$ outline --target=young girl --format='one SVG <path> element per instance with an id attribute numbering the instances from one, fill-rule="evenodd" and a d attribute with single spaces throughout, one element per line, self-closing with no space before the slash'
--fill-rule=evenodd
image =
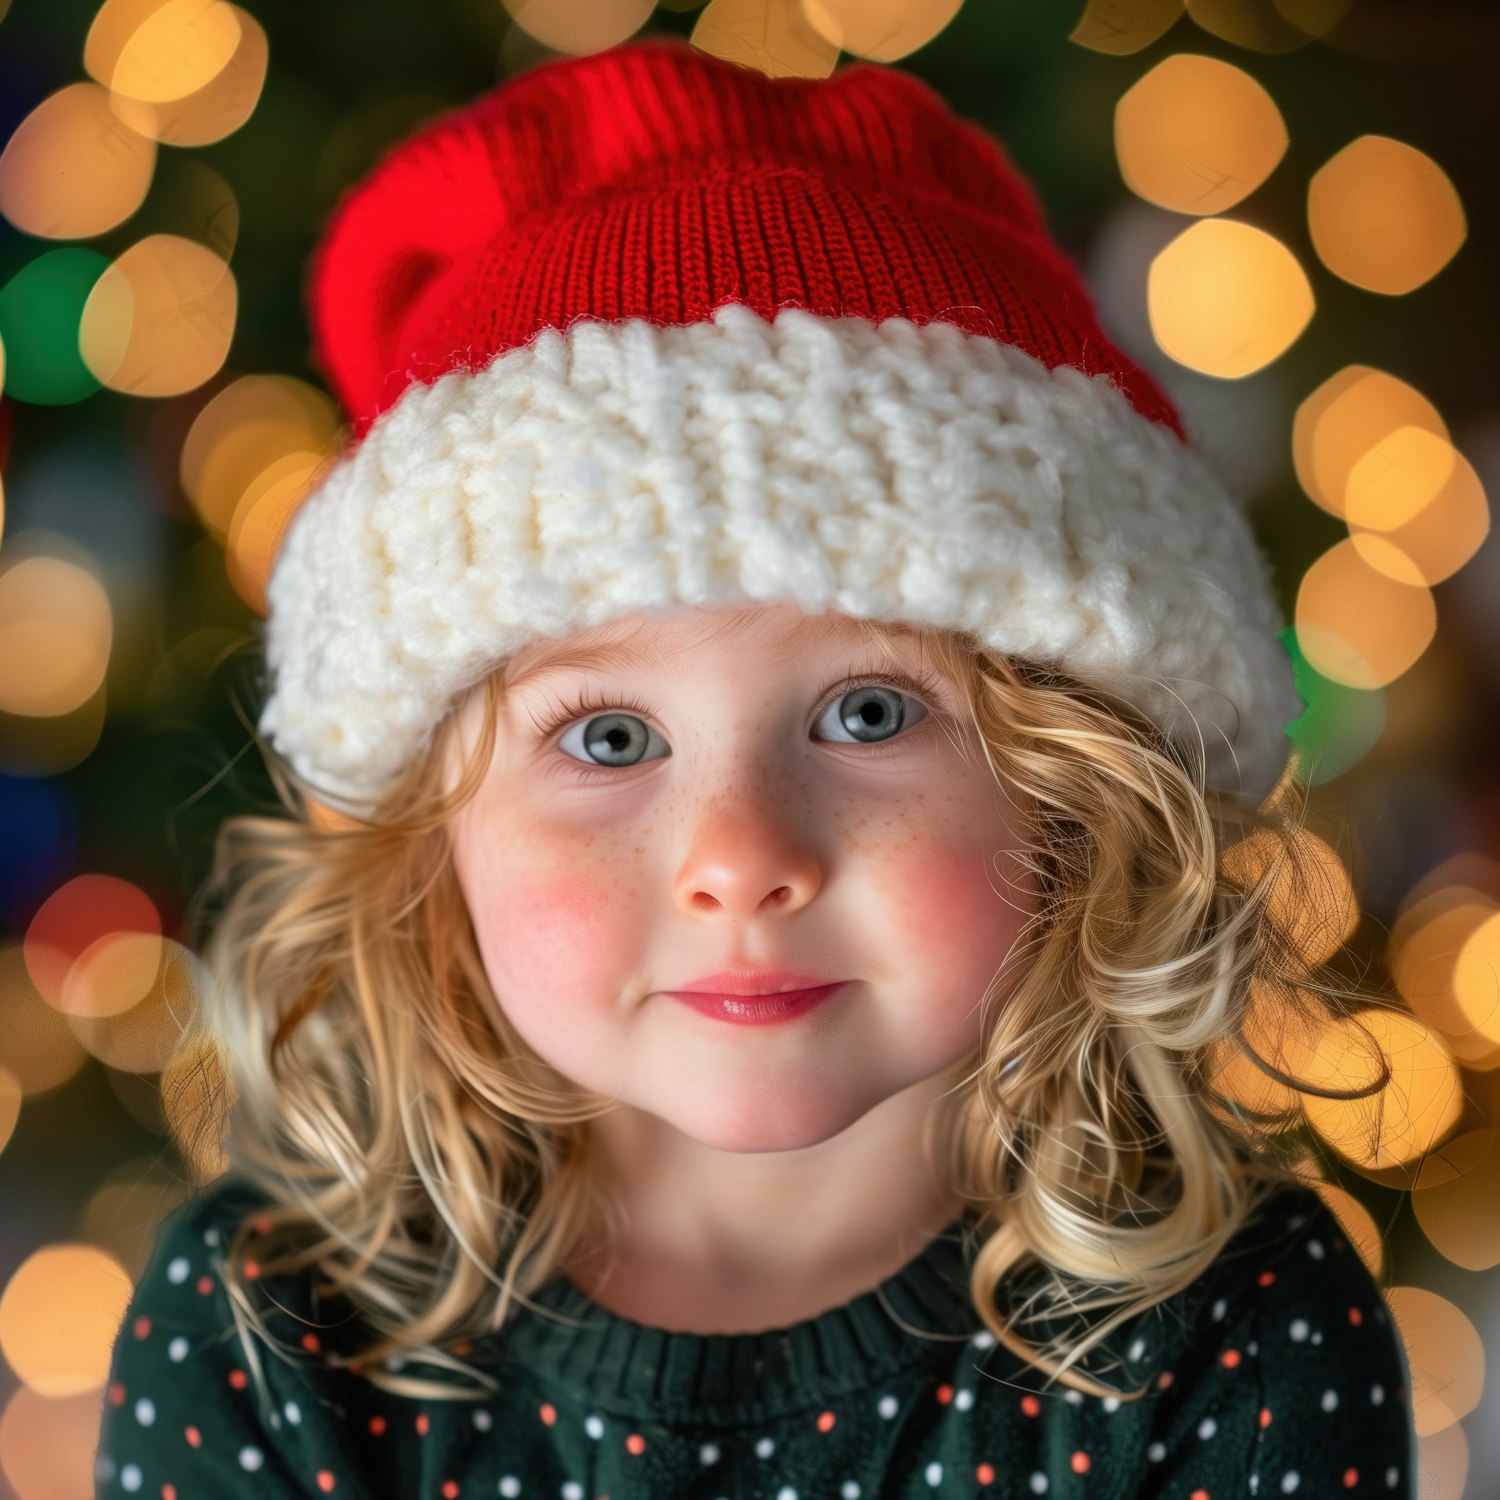
<path id="1" fill-rule="evenodd" d="M 1408 1372 L 1379 1288 L 1263 1115 L 1249 1115 L 1217 1086 L 1270 994 L 1296 1023 L 1348 1008 L 1275 915 L 1302 875 L 1282 778 L 1297 695 L 1263 557 L 1157 385 L 1102 335 L 1089 299 L 1001 147 L 906 74 L 858 63 L 823 81 L 771 79 L 657 38 L 537 68 L 402 144 L 337 208 L 311 271 L 318 357 L 352 418 L 352 442 L 290 524 L 269 585 L 267 734 L 290 820 L 234 819 L 211 887 L 231 890 L 206 950 L 217 983 L 165 1089 L 174 1119 L 195 1088 L 215 1104 L 188 1150 L 210 1184 L 166 1221 L 115 1345 L 97 1461 L 100 1494 L 753 1500 L 1042 1494 L 1075 1497 L 1415 1494 Z M 1221 857 L 1248 838 L 1285 846 L 1255 881 L 1229 881 Z"/>

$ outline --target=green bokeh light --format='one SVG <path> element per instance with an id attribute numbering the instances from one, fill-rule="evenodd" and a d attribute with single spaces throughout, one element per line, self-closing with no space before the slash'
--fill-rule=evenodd
<path id="1" fill-rule="evenodd" d="M 1307 706 L 1304 712 L 1283 726 L 1294 747 L 1293 774 L 1307 786 L 1323 785 L 1348 772 L 1374 747 L 1384 729 L 1386 718 L 1384 691 L 1356 689 L 1327 678 L 1311 666 L 1301 648 L 1293 626 L 1288 625 L 1277 636 L 1293 663 L 1295 687 Z"/>
<path id="2" fill-rule="evenodd" d="M 78 342 L 83 307 L 96 281 L 111 262 L 100 252 L 80 247 L 62 247 L 44 253 L 20 269 L 0 291 L 0 335 L 7 351 L 6 392 L 16 399 L 40 405 L 66 405 L 79 402 L 100 388 L 83 361 Z"/>

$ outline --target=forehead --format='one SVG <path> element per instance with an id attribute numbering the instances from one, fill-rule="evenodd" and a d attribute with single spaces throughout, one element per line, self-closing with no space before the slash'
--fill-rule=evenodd
<path id="1" fill-rule="evenodd" d="M 729 652 L 753 652 L 761 659 L 788 663 L 812 656 L 860 648 L 878 634 L 897 645 L 917 643 L 924 632 L 904 622 L 862 620 L 833 611 L 813 616 L 792 603 L 726 608 L 684 607 L 659 615 L 635 614 L 559 638 L 532 642 L 514 654 L 501 672 L 507 686 L 514 687 L 543 675 L 570 670 L 642 667 L 668 668 L 698 655 Z"/>

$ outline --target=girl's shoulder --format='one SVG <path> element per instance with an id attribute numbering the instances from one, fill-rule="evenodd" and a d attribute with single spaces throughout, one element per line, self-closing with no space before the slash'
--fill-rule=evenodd
<path id="1" fill-rule="evenodd" d="M 95 1463 L 96 1495 L 207 1493 L 226 1497 L 305 1492 L 326 1446 L 323 1384 L 313 1375 L 303 1339 L 314 1332 L 310 1276 L 284 1277 L 257 1292 L 256 1310 L 274 1337 L 270 1344 L 252 1327 L 225 1283 L 225 1253 L 240 1222 L 270 1201 L 245 1180 L 228 1175 L 199 1190 L 164 1217 L 113 1344 Z"/>

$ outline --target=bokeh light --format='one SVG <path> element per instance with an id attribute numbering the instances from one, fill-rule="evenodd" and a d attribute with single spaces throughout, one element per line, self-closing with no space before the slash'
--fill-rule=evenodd
<path id="1" fill-rule="evenodd" d="M 68 558 L 40 554 L 0 558 L 0 710 L 19 715 L 54 716 L 69 713 L 90 699 L 99 689 L 109 662 L 114 629 L 110 601 L 100 580 L 87 568 Z"/>
<path id="2" fill-rule="evenodd" d="M 1208 218 L 1189 227 L 1153 259 L 1148 275 L 1148 309 L 1152 331 L 1163 352 L 1187 367 L 1224 379 L 1243 378 L 1279 358 L 1303 332 L 1313 316 L 1314 298 L 1305 272 L 1283 242 L 1250 224 Z"/>
<path id="3" fill-rule="evenodd" d="M 85 38 L 83 59 L 85 68 L 96 81 L 121 96 L 150 103 L 176 101 L 201 90 L 226 67 L 240 42 L 240 21 L 235 7 L 216 0 L 104 0 Z"/>
<path id="4" fill-rule="evenodd" d="M 1143 50 L 1161 37 L 1176 23 L 1183 13 L 1183 0 L 1131 0 L 1130 4 L 1116 0 L 1088 0 L 1084 12 L 1069 35 L 1069 41 L 1093 51 L 1118 56 L 1127 56 Z"/>
<path id="5" fill-rule="evenodd" d="M 78 341 L 82 310 L 95 284 L 110 262 L 96 250 L 70 246 L 45 252 L 15 273 L 0 291 L 0 335 L 7 349 L 7 395 L 24 401 L 47 405 L 64 405 L 79 402 L 99 388 L 83 360 Z"/>
<path id="6" fill-rule="evenodd" d="M 128 1304 L 132 1284 L 122 1266 L 102 1250 L 83 1244 L 54 1244 L 37 1249 L 16 1270 L 0 1296 L 0 1351 L 15 1374 L 37 1394 L 56 1398 L 79 1394 L 102 1386 L 108 1375 L 110 1346 Z"/>
<path id="7" fill-rule="evenodd" d="M 87 300 L 81 319 L 80 342 L 83 359 L 100 384 L 142 398 L 176 395 L 204 384 L 223 366 L 234 332 L 238 302 L 235 277 L 223 259 L 195 241 L 169 234 L 155 234 L 132 245 L 99 278 Z"/>
<path id="8" fill-rule="evenodd" d="M 20 942 L 0 945 L 0 1066 L 17 1081 L 24 1097 L 49 1091 L 74 1077 L 87 1060 L 87 1054 L 74 1035 L 65 1017 L 39 994 L 28 973 Z"/>
<path id="9" fill-rule="evenodd" d="M 803 12 L 811 27 L 830 44 L 857 58 L 887 64 L 895 63 L 932 41 L 955 17 L 964 0 L 801 0 Z"/>
<path id="10" fill-rule="evenodd" d="M 840 48 L 812 26 L 800 0 L 710 0 L 699 14 L 691 35 L 691 44 L 706 53 L 740 65 L 751 67 L 771 77 L 825 78 L 835 71 Z"/>
<path id="11" fill-rule="evenodd" d="M 502 0 L 504 7 L 517 27 L 554 52 L 572 55 L 587 55 L 617 45 L 633 35 L 644 25 L 654 7 L 655 0 L 616 0 L 603 6 L 595 0 Z"/>
<path id="12" fill-rule="evenodd" d="M 1431 157 L 1405 143 L 1380 135 L 1363 135 L 1341 150 L 1311 177 L 1308 192 L 1308 220 L 1312 241 L 1321 260 L 1333 273 L 1366 290 L 1391 295 L 1403 295 L 1426 283 L 1454 257 L 1468 232 L 1461 200 L 1447 175 Z"/>
<path id="13" fill-rule="evenodd" d="M 108 92 L 95 83 L 81 82 L 64 86 L 37 105 L 15 130 L 0 156 L 0 211 L 14 226 L 34 235 L 55 238 L 86 238 L 110 230 L 131 216 L 142 205 L 153 179 L 157 143 L 131 128 L 113 113 Z"/>
<path id="14" fill-rule="evenodd" d="M 1385 1295 L 1405 1345 L 1412 1376 L 1412 1414 L 1418 1435 L 1433 1434 L 1469 1414 L 1477 1405 L 1484 1378 L 1485 1358 L 1481 1340 L 1471 1320 L 1456 1304 L 1429 1289 L 1414 1285 L 1398 1285 L 1388 1288 Z"/>
<path id="15" fill-rule="evenodd" d="M 1352 688 L 1369 689 L 1386 686 L 1407 671 L 1426 649 L 1436 632 L 1436 608 L 1431 592 L 1414 564 L 1384 539 L 1369 534 L 1357 545 L 1352 538 L 1335 544 L 1308 568 L 1299 586 L 1294 615 L 1298 641 L 1309 662 L 1323 675 Z M 1380 566 L 1367 560 L 1373 552 Z"/>
<path id="16" fill-rule="evenodd" d="M 1270 175 L 1286 151 L 1289 137 L 1280 112 L 1266 89 L 1240 67 L 1201 54 L 1179 53 L 1162 60 L 1122 95 L 1115 108 L 1115 142 L 1122 178 L 1135 193 L 1154 204 L 1181 213 L 1201 215 L 1219 214 L 1253 192 Z"/>
<path id="17" fill-rule="evenodd" d="M 112 93 L 110 106 L 125 123 L 141 134 L 176 147 L 193 147 L 212 144 L 234 133 L 249 120 L 259 101 L 265 84 L 269 61 L 269 47 L 265 30 L 249 11 L 229 4 L 239 27 L 239 37 L 234 53 L 220 71 L 196 91 L 172 100 L 148 102 Z"/>

